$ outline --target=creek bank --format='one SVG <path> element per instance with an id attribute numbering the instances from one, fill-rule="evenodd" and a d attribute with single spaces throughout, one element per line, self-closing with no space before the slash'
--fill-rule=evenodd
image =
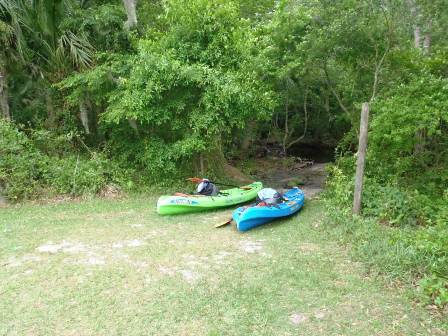
<path id="1" fill-rule="evenodd" d="M 310 199 L 316 197 L 324 188 L 327 175 L 326 168 L 330 162 L 315 163 L 314 161 L 293 157 L 281 158 L 283 157 L 269 156 L 271 157 L 257 158 L 249 162 L 243 162 L 239 168 L 245 173 L 250 176 L 255 180 L 262 181 L 264 186 L 276 189 L 282 192 L 286 189 L 296 186 L 300 187 L 304 191 L 306 198 Z"/>

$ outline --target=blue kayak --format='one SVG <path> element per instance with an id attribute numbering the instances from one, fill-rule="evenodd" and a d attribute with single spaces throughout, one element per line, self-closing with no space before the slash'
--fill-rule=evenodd
<path id="1" fill-rule="evenodd" d="M 271 221 L 275 219 L 285 217 L 293 214 L 300 210 L 304 204 L 305 198 L 303 191 L 297 187 L 288 190 L 283 196 L 288 200 L 275 206 L 261 206 L 241 207 L 235 210 L 232 216 L 235 221 L 239 231 L 246 231 Z"/>

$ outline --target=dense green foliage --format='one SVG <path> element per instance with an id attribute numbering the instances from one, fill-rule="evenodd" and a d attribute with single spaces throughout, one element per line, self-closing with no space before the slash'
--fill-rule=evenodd
<path id="1" fill-rule="evenodd" d="M 430 212 L 422 206 L 422 196 L 417 193 L 410 193 L 402 187 L 389 184 L 385 185 L 379 183 L 373 179 L 367 179 L 364 203 L 364 217 L 352 217 L 350 213 L 353 196 L 353 179 L 336 166 L 330 170 L 331 176 L 326 193 L 328 211 L 330 215 L 326 221 L 338 238 L 354 246 L 354 255 L 368 264 L 372 270 L 379 270 L 385 274 L 411 283 L 418 279 L 423 293 L 430 297 L 437 305 L 442 306 L 448 304 L 447 280 L 448 268 L 448 193 L 441 197 L 437 211 L 432 208 Z M 416 219 L 430 219 L 422 215 L 430 216 L 434 224 L 426 226 L 416 226 Z"/>
<path id="2" fill-rule="evenodd" d="M 25 197 L 35 197 L 42 194 L 51 195 L 65 194 L 76 195 L 88 193 L 99 193 L 107 184 L 121 184 L 126 185 L 125 172 L 118 168 L 102 153 L 91 151 L 87 154 L 79 153 L 76 148 L 76 134 L 71 134 L 56 136 L 47 131 L 32 131 L 27 134 L 14 128 L 12 124 L 0 120 L 0 181 L 2 185 L 2 194 L 13 200 Z"/>
<path id="3" fill-rule="evenodd" d="M 337 147 L 337 161 L 329 181 L 330 210 L 356 234 L 355 226 L 365 227 L 361 219 L 347 219 L 351 203 L 360 106 L 364 102 L 370 102 L 371 114 L 363 212 L 369 223 L 380 223 L 375 235 L 356 240 L 361 248 L 378 238 L 378 248 L 370 256 L 373 261 L 384 251 L 391 251 L 381 259 L 386 271 L 405 272 L 415 268 L 425 287 L 439 305 L 446 304 L 447 277 L 446 262 L 448 159 L 448 55 L 447 43 L 448 14 L 443 1 L 342 0 L 273 1 L 175 0 L 138 2 L 135 21 L 119 0 L 0 0 L 0 107 L 3 119 L 0 124 L 0 186 L 2 194 L 13 200 L 35 197 L 46 194 L 73 194 L 96 193 L 111 184 L 143 187 L 172 181 L 193 174 L 221 175 L 226 160 L 236 160 L 257 154 L 271 145 L 286 155 L 306 144 Z M 397 262 L 405 268 L 394 267 L 394 252 L 400 245 L 415 259 Z"/>

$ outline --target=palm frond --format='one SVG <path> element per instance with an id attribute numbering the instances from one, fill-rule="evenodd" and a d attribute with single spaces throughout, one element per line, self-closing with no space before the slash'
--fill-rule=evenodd
<path id="1" fill-rule="evenodd" d="M 23 19 L 24 9 L 20 0 L 15 1 L 5 0 L 0 0 L 0 22 L 3 27 L 3 35 L 5 44 L 15 49 L 14 57 L 19 58 L 25 61 L 28 51 L 26 40 L 24 36 L 22 27 L 27 27 Z"/>
<path id="2" fill-rule="evenodd" d="M 76 35 L 70 31 L 68 31 L 61 35 L 60 39 L 60 43 L 63 47 L 63 49 L 68 51 L 67 57 L 68 55 L 75 66 L 82 67 L 86 67 L 92 64 L 92 56 L 94 48 L 92 46 L 85 38 Z"/>

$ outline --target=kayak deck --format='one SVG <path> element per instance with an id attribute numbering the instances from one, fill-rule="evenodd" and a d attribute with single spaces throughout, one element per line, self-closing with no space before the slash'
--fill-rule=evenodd
<path id="1" fill-rule="evenodd" d="M 285 217 L 294 214 L 302 208 L 305 198 L 302 190 L 298 188 L 294 188 L 287 191 L 283 196 L 288 200 L 275 206 L 263 206 L 241 207 L 235 210 L 233 214 L 233 218 L 237 225 L 237 229 L 240 231 L 246 231 L 248 230 L 266 223 L 278 218 Z"/>
<path id="2" fill-rule="evenodd" d="M 262 189 L 262 182 L 255 182 L 241 188 L 234 188 L 221 191 L 219 195 L 215 196 L 187 195 L 174 196 L 172 195 L 161 196 L 157 203 L 157 212 L 161 215 L 169 215 L 203 211 L 226 207 L 250 201 L 257 196 L 258 191 Z"/>

